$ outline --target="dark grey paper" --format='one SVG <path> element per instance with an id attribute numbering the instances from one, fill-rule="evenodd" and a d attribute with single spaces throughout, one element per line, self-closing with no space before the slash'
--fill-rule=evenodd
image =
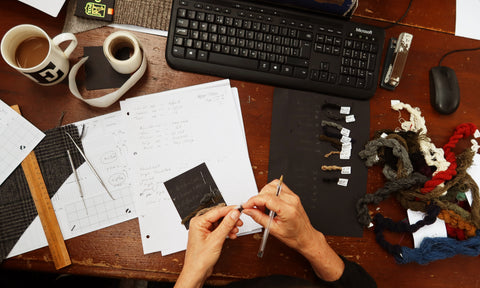
<path id="1" fill-rule="evenodd" d="M 364 147 L 369 138 L 370 116 L 369 102 L 333 97 L 315 93 L 276 88 L 274 93 L 268 181 L 278 178 L 283 174 L 285 184 L 300 196 L 303 205 L 314 227 L 325 234 L 330 235 L 362 237 L 363 230 L 356 219 L 355 205 L 358 199 L 366 193 L 367 183 L 367 169 L 358 154 Z M 326 159 L 324 155 L 335 149 L 330 143 L 319 140 L 319 136 L 324 132 L 321 125 L 322 120 L 333 121 L 350 130 L 350 136 L 354 141 L 350 160 L 341 160 L 339 155 L 332 155 Z M 350 106 L 356 121 L 352 123 L 327 118 L 326 110 L 321 110 L 325 100 L 343 106 Z M 321 165 L 351 166 L 351 175 L 343 175 L 338 171 L 322 171 Z M 348 187 L 338 186 L 336 178 L 348 178 Z"/>

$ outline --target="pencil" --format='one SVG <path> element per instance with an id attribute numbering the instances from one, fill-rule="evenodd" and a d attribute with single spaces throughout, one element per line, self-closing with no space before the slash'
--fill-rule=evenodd
<path id="1" fill-rule="evenodd" d="M 269 216 L 269 220 L 267 226 L 264 231 L 261 244 L 259 250 L 257 254 L 258 257 L 261 258 L 263 257 L 264 251 L 269 234 L 270 230 L 270 226 L 275 216 L 275 212 L 271 210 L 270 211 Z M 280 176 L 279 182 L 277 186 L 276 197 L 278 197 L 281 191 L 282 183 L 283 185 L 283 175 Z"/>

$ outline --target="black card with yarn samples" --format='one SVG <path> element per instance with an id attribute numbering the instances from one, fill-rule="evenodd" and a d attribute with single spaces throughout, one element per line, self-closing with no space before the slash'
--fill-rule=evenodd
<path id="1" fill-rule="evenodd" d="M 186 228 L 189 229 L 189 222 L 200 210 L 214 206 L 225 202 L 218 188 L 205 163 L 203 163 L 195 167 L 165 182 L 164 184 Z"/>
<path id="2" fill-rule="evenodd" d="M 295 193 L 300 196 L 303 205 L 314 227 L 326 235 L 361 237 L 363 233 L 363 229 L 356 219 L 356 203 L 367 191 L 367 168 L 358 155 L 369 139 L 370 115 L 370 102 L 328 96 L 316 93 L 276 88 L 274 92 L 268 180 L 270 181 L 284 175 L 284 182 Z M 339 145 L 324 140 L 320 140 L 322 135 L 328 134 L 328 138 L 339 141 L 341 136 L 338 128 L 322 127 L 322 120 L 336 123 L 349 130 L 352 146 L 350 159 L 341 159 Z M 350 107 L 350 115 L 354 116 L 355 121 L 347 123 L 346 117 L 336 107 Z M 339 170 L 322 170 L 322 166 L 351 168 L 351 174 L 345 174 Z"/>

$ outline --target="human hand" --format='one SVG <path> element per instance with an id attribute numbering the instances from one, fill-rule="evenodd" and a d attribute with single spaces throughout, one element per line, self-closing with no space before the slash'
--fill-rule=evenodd
<path id="1" fill-rule="evenodd" d="M 201 287 L 206 279 L 211 275 L 213 268 L 220 256 L 223 244 L 227 236 L 232 239 L 235 239 L 239 230 L 238 227 L 244 225 L 240 219 L 240 213 L 235 206 L 228 206 L 226 207 L 215 208 L 200 216 L 195 217 L 190 220 L 188 241 L 184 264 L 183 268 L 175 287 Z"/>
<path id="2" fill-rule="evenodd" d="M 265 212 L 265 208 L 275 212 L 276 214 L 270 226 L 270 233 L 287 245 L 302 254 L 310 263 L 317 276 L 326 281 L 333 281 L 339 279 L 344 270 L 344 262 L 333 249 L 329 246 L 324 235 L 313 227 L 302 205 L 299 197 L 284 184 L 278 197 L 276 194 L 277 186 L 280 180 L 274 180 L 268 184 L 261 190 L 259 194 L 249 199 L 246 203 L 242 204 L 244 214 L 248 215 L 255 221 L 261 225 L 266 227 L 270 218 Z"/>
<path id="3" fill-rule="evenodd" d="M 261 190 L 259 194 L 249 199 L 246 203 L 242 204 L 243 212 L 251 217 L 256 222 L 265 227 L 268 225 L 269 217 L 265 212 L 265 207 L 277 214 L 270 225 L 270 233 L 289 246 L 299 251 L 308 243 L 317 232 L 313 227 L 302 205 L 299 197 L 294 193 L 283 183 L 279 196 L 276 195 L 278 180 L 274 180 L 268 184 Z"/>

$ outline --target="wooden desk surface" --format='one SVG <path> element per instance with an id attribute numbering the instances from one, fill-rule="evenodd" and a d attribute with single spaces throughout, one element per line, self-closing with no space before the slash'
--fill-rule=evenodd
<path id="1" fill-rule="evenodd" d="M 370 134 L 379 129 L 390 129 L 399 126 L 398 113 L 390 109 L 390 99 L 398 99 L 422 110 L 432 141 L 439 147 L 446 143 L 457 125 L 466 122 L 480 123 L 479 107 L 480 99 L 477 94 L 480 89 L 479 52 L 457 53 L 446 58 L 443 64 L 455 69 L 460 84 L 461 98 L 460 106 L 454 114 L 447 116 L 437 114 L 429 104 L 428 72 L 430 68 L 436 65 L 443 54 L 453 49 L 478 47 L 480 42 L 454 36 L 455 16 L 455 1 L 439 0 L 433 5 L 428 0 L 418 0 L 413 2 L 410 12 L 401 25 L 387 30 L 387 39 L 405 31 L 414 35 L 413 44 L 400 86 L 393 92 L 379 88 L 371 101 L 371 121 Z M 184 251 L 163 258 L 159 253 L 143 255 L 137 219 L 66 241 L 73 264 L 57 272 L 65 273 L 134 278 L 164 281 L 175 281 L 182 267 Z M 452 286 L 475 287 L 479 284 L 478 271 L 480 261 L 478 257 L 457 256 L 424 266 L 416 264 L 398 265 L 375 241 L 372 231 L 366 229 L 363 238 L 327 237 L 330 244 L 338 253 L 362 265 L 374 278 L 381 287 L 448 287 Z M 0 64 L 1 81 L 0 88 L 0 98 L 9 105 L 19 104 L 25 117 L 42 130 L 56 126 L 62 112 L 66 112 L 64 124 L 119 110 L 118 102 L 108 109 L 92 108 L 74 98 L 65 83 L 51 87 L 40 87 L 11 68 L 2 60 Z M 276 274 L 283 274 L 312 279 L 313 273 L 308 264 L 303 258 L 273 238 L 269 244 L 269 251 L 263 259 L 258 259 L 255 252 L 259 244 L 259 237 L 252 235 L 226 242 L 223 253 L 209 281 L 213 283 L 223 283 L 239 279 Z M 252 166 L 259 190 L 267 181 L 272 99 L 274 87 L 252 83 L 232 81 L 232 86 L 238 87 Z M 149 62 L 148 74 L 123 97 L 132 97 L 212 81 L 220 78 L 176 71 L 168 67 L 164 58 L 165 38 L 157 36 L 135 33 L 144 46 Z M 15 0 L 2 1 L 4 8 L 0 10 L 0 33 L 2 37 L 9 28 L 19 24 L 30 23 L 41 26 L 52 36 L 61 32 L 65 15 L 64 9 L 58 18 L 53 18 Z M 401 16 L 410 1 L 394 1 L 362 0 L 352 20 L 384 27 Z M 47 247 L 3 261 L 1 269 L 25 269 L 55 272 Z M 77 34 L 80 46 L 101 46 L 104 40 L 114 29 L 107 27 Z M 405 210 L 394 200 L 390 199 L 379 204 L 381 213 L 396 220 L 406 218 Z M 383 177 L 378 169 L 370 169 L 368 175 L 368 194 L 383 186 Z M 389 242 L 412 247 L 411 234 L 387 235 Z M 77 48 L 71 58 L 72 63 L 82 56 L 82 48 Z M 107 93 L 103 91 L 87 94 L 93 96 Z"/>

